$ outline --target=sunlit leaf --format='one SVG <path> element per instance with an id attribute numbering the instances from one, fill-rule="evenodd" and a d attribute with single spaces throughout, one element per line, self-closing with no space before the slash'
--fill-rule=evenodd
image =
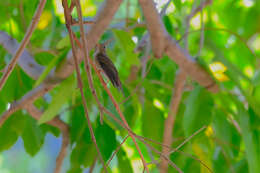
<path id="1" fill-rule="evenodd" d="M 60 86 L 60 89 L 53 98 L 48 108 L 42 115 L 39 121 L 37 122 L 40 124 L 46 122 L 50 120 L 56 116 L 63 105 L 69 100 L 71 95 L 75 88 L 75 81 L 73 76 L 70 76 L 70 77 L 63 81 Z"/>

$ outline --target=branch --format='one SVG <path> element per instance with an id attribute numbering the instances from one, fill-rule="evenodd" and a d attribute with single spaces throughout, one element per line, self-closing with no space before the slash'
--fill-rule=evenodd
<path id="1" fill-rule="evenodd" d="M 78 57 L 76 53 L 76 46 L 74 42 L 73 35 L 73 33 L 70 27 L 71 27 L 71 21 L 70 19 L 71 15 L 69 11 L 68 4 L 67 0 L 62 0 L 62 4 L 64 9 L 64 13 L 66 22 L 66 26 L 69 33 L 70 41 L 72 49 L 73 56 L 75 68 L 76 70 L 77 79 L 78 83 L 78 88 L 79 86 L 82 101 L 85 115 L 87 120 L 87 122 L 91 136 L 91 138 L 96 148 L 99 158 L 103 165 L 105 172 L 108 172 L 100 151 L 97 144 L 93 129 L 89 116 L 88 110 L 85 97 L 84 95 L 82 77 L 81 79 L 80 70 L 78 59 Z M 77 3 L 78 5 L 78 2 Z"/>
<path id="2" fill-rule="evenodd" d="M 69 131 L 64 131 L 62 134 L 62 144 L 58 157 L 56 159 L 56 165 L 54 173 L 55 171 L 55 173 L 59 173 L 61 172 L 62 164 L 67 154 L 67 150 L 69 145 Z"/>
<path id="3" fill-rule="evenodd" d="M 203 126 L 198 130 L 196 131 L 190 136 L 186 139 L 177 147 L 168 153 L 171 154 L 177 151 L 184 145 L 189 141 L 195 136 L 205 129 L 206 127 L 207 126 Z"/>
<path id="4" fill-rule="evenodd" d="M 116 149 L 110 158 L 107 162 L 107 166 L 109 166 L 110 163 L 116 154 L 120 149 L 127 139 L 128 139 L 129 135 L 127 135 Z"/>
<path id="5" fill-rule="evenodd" d="M 134 51 L 136 53 L 142 50 L 144 47 L 148 42 L 148 40 L 150 37 L 149 33 L 146 33 L 141 39 L 136 47 Z M 171 0 L 168 0 L 168 1 L 163 8 L 160 13 L 160 18 L 162 18 L 165 14 L 167 9 L 170 4 Z"/>
<path id="6" fill-rule="evenodd" d="M 166 46 L 163 37 L 164 39 L 167 35 L 167 32 L 165 28 L 163 27 L 155 27 L 158 26 L 163 26 L 163 24 L 161 18 L 156 9 L 154 2 L 151 0 L 139 0 L 139 4 L 141 5 L 146 21 L 146 23 L 149 33 L 152 44 L 152 49 L 155 55 L 155 57 L 162 57 Z"/>
<path id="7" fill-rule="evenodd" d="M 95 64 L 96 63 L 93 63 L 92 59 L 89 59 L 89 61 L 97 75 L 101 83 L 109 96 L 112 101 L 112 102 L 120 116 L 123 122 L 123 125 L 126 129 L 128 129 L 129 134 L 133 141 L 137 149 L 143 163 L 145 170 L 149 173 L 149 170 L 147 166 L 143 155 L 135 139 L 135 137 L 131 131 L 127 122 L 121 110 L 119 105 L 114 98 L 110 91 L 107 87 L 106 84 L 103 79 L 100 73 Z M 79 41 L 78 41 L 76 37 L 74 37 L 79 47 L 83 47 L 82 46 Z M 102 108 L 104 111 L 105 112 L 109 112 L 103 106 Z M 120 120 L 119 121 L 119 123 L 122 123 Z"/>
<path id="8" fill-rule="evenodd" d="M 187 76 L 185 72 L 181 71 L 177 74 L 177 78 L 175 83 L 175 87 L 173 91 L 170 106 L 170 110 L 167 118 L 165 122 L 165 128 L 163 142 L 164 145 L 162 149 L 162 153 L 167 154 L 170 150 L 171 149 L 165 146 L 171 146 L 172 142 L 172 132 L 174 128 L 174 124 L 178 110 L 179 105 L 181 100 L 181 98 L 184 88 L 186 77 Z M 190 26 L 190 19 L 194 16 L 200 11 L 201 11 L 201 20 L 202 20 L 203 20 L 203 13 L 202 15 L 203 8 L 211 3 L 211 0 L 206 0 L 205 2 L 202 0 L 201 4 L 196 8 L 195 2 L 193 5 L 191 14 L 186 18 L 186 32 L 189 32 Z M 163 173 L 167 172 L 168 168 L 168 164 L 166 159 L 161 158 L 162 160 L 160 167 L 160 172 Z M 201 33 L 200 48 L 198 54 L 199 55 L 201 51 L 204 40 L 204 34 L 202 31 Z M 187 51 L 188 49 L 188 37 L 186 37 L 184 42 L 185 48 Z M 202 26 L 205 24 L 201 21 Z"/>
<path id="9" fill-rule="evenodd" d="M 180 173 L 184 173 L 183 172 L 175 163 L 173 163 L 167 155 L 165 155 L 153 147 L 149 144 L 142 138 L 137 138 L 141 141 L 148 147 L 156 153 L 158 154 L 166 160 L 168 161 L 168 163 Z"/>
<path id="10" fill-rule="evenodd" d="M 88 83 L 92 93 L 94 96 L 98 105 L 100 112 L 100 119 L 101 125 L 103 122 L 103 107 L 100 102 L 97 96 L 97 94 L 93 84 L 93 77 L 91 71 L 89 59 L 90 59 L 89 55 L 89 51 L 87 45 L 87 41 L 85 37 L 83 22 L 82 14 L 81 10 L 81 6 L 79 0 L 75 0 L 77 11 L 78 16 L 79 20 L 80 30 L 81 37 L 82 39 L 83 47 L 80 48 L 83 50 L 84 58 L 84 64 L 85 70 L 87 74 Z"/>
<path id="11" fill-rule="evenodd" d="M 0 117 L 0 128 L 6 120 L 15 112 L 21 109 L 26 105 L 30 103 L 32 103 L 38 98 L 42 96 L 47 92 L 53 88 L 54 86 L 55 85 L 51 85 L 41 84 L 41 85 L 34 89 L 30 91 L 25 95 L 18 101 L 17 102 L 13 102 L 8 110 L 3 113 L 2 114 Z"/>
<path id="12" fill-rule="evenodd" d="M 203 9 L 204 8 L 208 5 L 212 4 L 212 1 L 214 0 L 202 0 L 198 7 L 196 7 L 196 3 L 194 2 L 193 4 L 191 13 L 186 18 L 186 26 L 185 33 L 188 33 L 190 28 L 190 21 L 197 13 L 201 11 L 202 13 Z M 188 50 L 188 39 L 185 39 L 184 44 L 185 50 Z M 201 12 L 201 19 L 203 19 L 203 15 Z M 203 21 L 201 21 L 202 23 L 200 24 L 203 24 Z M 203 27 L 205 26 L 203 25 L 202 25 Z"/>
<path id="13" fill-rule="evenodd" d="M 18 49 L 13 57 L 11 61 L 8 65 L 5 72 L 2 76 L 0 82 L 0 90 L 2 89 L 6 81 L 13 70 L 19 58 L 23 52 L 30 39 L 31 36 L 34 30 L 37 25 L 44 7 L 46 2 L 46 0 L 41 0 L 32 19 L 32 21 L 26 33 L 24 38 L 21 43 Z"/>
<path id="14" fill-rule="evenodd" d="M 95 22 L 88 33 L 87 39 L 88 43 L 88 49 L 90 50 L 97 43 L 98 39 L 103 33 L 109 24 L 118 8 L 122 0 L 107 0 L 102 6 L 99 11 L 95 19 Z M 32 101 L 36 100 L 39 97 L 46 93 L 55 86 L 58 82 L 72 74 L 74 70 L 74 65 L 72 53 L 71 51 L 68 55 L 67 61 L 60 67 L 54 71 L 54 69 L 45 81 L 45 82 L 38 87 L 40 91 L 36 91 L 36 88 L 26 94 L 23 98 L 32 97 Z M 18 62 L 21 67 L 28 75 L 34 79 L 37 79 L 41 74 L 44 68 L 36 63 L 26 50 L 22 55 Z M 14 54 L 15 50 L 13 47 L 18 47 L 19 45 L 16 40 L 12 38 L 5 33 L 0 31 L 0 43 L 10 52 L 8 53 Z M 15 107 L 9 109 L 8 111 L 4 112 L 0 118 L 0 127 L 8 117 L 13 113 L 18 110 L 22 109 L 22 104 L 26 104 L 28 100 L 26 99 L 21 99 L 21 102 L 18 101 L 17 103 L 13 104 Z M 77 56 L 83 57 L 81 50 L 77 50 Z M 58 81 L 56 82 L 49 83 L 49 81 Z M 80 61 L 83 59 L 81 58 L 78 60 Z M 41 94 L 37 93 L 40 92 Z"/>
<path id="15" fill-rule="evenodd" d="M 154 54 L 158 57 L 161 57 L 164 52 L 173 60 L 178 64 L 181 69 L 189 75 L 200 84 L 209 90 L 209 91 L 216 92 L 218 91 L 218 87 L 214 80 L 211 77 L 206 71 L 195 62 L 194 62 L 189 54 L 181 48 L 180 47 L 171 37 L 166 31 L 158 13 L 157 13 L 156 9 L 152 0 L 139 0 L 139 4 L 141 5 L 146 21 L 147 26 L 150 34 L 151 36 L 151 40 Z M 157 50 L 153 47 L 157 47 L 158 46 Z"/>
<path id="16" fill-rule="evenodd" d="M 165 129 L 164 133 L 163 142 L 164 145 L 162 149 L 162 153 L 166 155 L 169 153 L 170 149 L 167 147 L 164 146 L 171 146 L 172 142 L 172 133 L 177 112 L 178 112 L 178 108 L 180 103 L 186 79 L 186 73 L 182 71 L 181 71 L 177 74 L 176 79 L 174 86 L 175 86 L 172 92 L 172 95 L 170 105 L 169 113 L 167 118 L 165 121 L 164 129 Z M 162 173 L 166 173 L 168 168 L 168 164 L 167 160 L 161 157 L 162 161 L 160 167 L 160 172 Z"/>
<path id="17" fill-rule="evenodd" d="M 29 53 L 26 49 L 25 49 L 20 57 L 17 62 L 19 65 L 25 72 L 28 75 L 32 78 L 36 80 L 41 74 L 43 72 L 44 68 L 43 66 L 39 65 Z M 16 52 L 20 45 L 15 39 L 11 37 L 6 33 L 2 31 L 0 31 L 0 45 L 2 45 L 10 54 L 14 56 Z"/>

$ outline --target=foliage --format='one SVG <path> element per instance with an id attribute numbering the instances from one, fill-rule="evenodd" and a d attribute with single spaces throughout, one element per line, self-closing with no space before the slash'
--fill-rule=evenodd
<path id="1" fill-rule="evenodd" d="M 204 36 L 205 41 L 201 54 L 197 57 L 200 45 L 201 12 L 194 16 L 191 20 L 190 32 L 187 37 L 189 44 L 188 50 L 204 68 L 214 76 L 220 87 L 220 92 L 214 94 L 209 92 L 188 78 L 185 87 L 193 89 L 184 91 L 174 127 L 172 148 L 176 147 L 203 126 L 207 126 L 205 130 L 195 136 L 179 150 L 183 152 L 174 152 L 169 158 L 185 172 L 207 172 L 208 170 L 198 159 L 207 165 L 214 172 L 246 172 L 255 173 L 260 172 L 260 99 L 260 23 L 260 1 L 246 0 L 229 0 L 227 1 L 215 1 L 203 10 Z M 122 82 L 125 96 L 120 93 L 108 82 L 108 86 L 118 102 L 131 128 L 138 134 L 162 143 L 165 120 L 168 114 L 173 85 L 178 67 L 168 56 L 156 60 L 151 53 L 145 70 L 147 74 L 143 79 L 142 72 L 144 51 L 135 54 L 134 50 L 141 38 L 147 32 L 145 25 L 138 24 L 143 18 L 137 0 L 125 0 L 121 5 L 110 26 L 101 38 L 100 43 L 113 38 L 108 47 L 107 53 L 117 68 Z M 14 145 L 19 138 L 23 139 L 24 149 L 31 157 L 30 163 L 34 164 L 34 158 L 43 146 L 46 134 L 59 135 L 59 129 L 43 124 L 57 115 L 70 126 L 70 151 L 68 156 L 70 161 L 68 172 L 81 172 L 91 167 L 97 157 L 97 153 L 89 132 L 81 100 L 74 73 L 42 98 L 37 100 L 34 105 L 45 111 L 39 123 L 24 111 L 19 111 L 13 114 L 0 128 L 0 152 L 6 151 L 4 156 L 12 150 Z M 43 82 L 49 72 L 63 61 L 70 48 L 67 31 L 64 22 L 64 17 L 58 6 L 62 1 L 51 0 L 47 2 L 42 16 L 38 26 L 33 34 L 27 49 L 33 56 L 38 63 L 46 67 L 44 72 L 38 80 L 34 81 L 17 65 L 0 93 L 0 112 L 7 110 L 12 102 L 17 101 L 29 91 Z M 81 65 L 82 75 L 85 87 L 84 92 L 98 145 L 106 162 L 126 135 L 125 130 L 105 114 L 103 125 L 99 121 L 100 114 L 97 104 L 88 87 L 86 73 Z M 39 1 L 19 0 L 0 1 L 0 29 L 21 42 Z M 173 38 L 179 40 L 180 46 L 185 47 L 183 42 L 186 26 L 185 22 L 194 2 L 190 0 L 173 0 L 170 4 L 163 19 L 164 25 Z M 110 166 L 112 172 L 143 172 L 139 164 L 140 158 L 132 141 L 128 139 L 120 149 Z M 98 97 L 103 105 L 118 117 L 112 102 L 102 87 L 93 71 L 94 83 Z M 101 0 L 90 0 L 84 1 L 83 16 L 92 18 L 101 4 Z M 2 70 L 12 57 L 4 48 L 0 47 L 0 66 Z M 148 150 L 145 145 L 139 143 L 147 161 L 151 161 L 150 153 L 154 155 L 155 159 L 161 158 L 153 152 Z M 158 11 L 163 7 L 165 1 L 156 0 Z M 156 166 L 149 167 L 153 173 L 159 171 Z M 97 162 L 96 171 L 100 171 L 101 163 Z M 73 30 L 79 35 L 79 27 L 75 26 Z M 169 172 L 176 172 L 175 168 L 169 168 Z M 152 144 L 157 149 L 162 149 L 158 145 Z M 8 158 L 4 157 L 4 162 L 8 162 Z M 2 168 L 0 156 L 0 173 Z M 41 172 L 40 168 L 34 172 Z M 77 13 L 73 12 L 74 18 Z"/>

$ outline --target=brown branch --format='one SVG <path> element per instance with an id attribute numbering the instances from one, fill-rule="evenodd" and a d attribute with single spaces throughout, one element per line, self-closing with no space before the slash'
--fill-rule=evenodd
<path id="1" fill-rule="evenodd" d="M 87 41 L 85 37 L 83 22 L 82 16 L 81 7 L 79 0 L 75 0 L 78 16 L 79 20 L 80 30 L 83 46 L 83 48 L 80 48 L 83 50 L 84 58 L 84 64 L 85 70 L 87 74 L 88 83 L 92 93 L 94 96 L 98 105 L 100 112 L 100 121 L 102 125 L 103 123 L 103 107 L 98 98 L 97 95 L 96 91 L 93 84 L 93 77 L 91 71 L 89 60 L 90 59 L 89 55 L 89 51 L 87 45 Z"/>
<path id="2" fill-rule="evenodd" d="M 167 155 L 171 154 L 175 152 L 179 151 L 179 149 L 189 141 L 195 136 L 205 129 L 206 127 L 207 126 L 203 126 L 203 127 L 196 131 L 190 136 L 186 139 L 179 145 L 168 153 Z M 159 145 L 169 148 L 171 148 L 170 146 L 162 144 L 156 141 L 142 137 L 139 136 L 138 140 L 139 139 L 145 139 Z M 148 164 L 157 163 L 158 163 L 158 160 L 156 160 L 150 163 Z M 161 155 L 165 157 L 163 158 L 168 160 L 167 157 L 169 156 Z"/>
<path id="3" fill-rule="evenodd" d="M 68 147 L 69 145 L 69 131 L 63 131 L 62 136 L 62 144 L 58 157 L 56 159 L 56 165 L 54 173 L 55 171 L 55 173 L 59 173 L 61 172 L 62 164 L 66 156 Z"/>
<path id="4" fill-rule="evenodd" d="M 190 26 L 190 21 L 197 13 L 201 11 L 202 12 L 204 8 L 208 5 L 212 4 L 212 1 L 214 0 L 202 0 L 198 7 L 196 7 L 196 3 L 194 2 L 193 4 L 191 13 L 186 17 L 186 24 L 185 33 L 189 32 Z M 184 44 L 185 50 L 188 50 L 188 39 L 185 39 Z M 203 15 L 201 12 L 201 19 L 203 19 Z M 203 20 L 202 23 L 200 24 L 203 24 Z"/>
<path id="5" fill-rule="evenodd" d="M 163 24 L 161 18 L 156 9 L 153 1 L 151 0 L 139 0 L 139 4 L 141 5 L 143 13 L 146 20 L 146 24 L 148 29 L 152 45 L 152 49 L 155 55 L 155 57 L 162 57 L 166 46 L 165 43 L 166 43 L 163 38 L 164 38 L 167 36 L 167 32 L 165 28 L 166 27 L 154 27 L 157 26 L 163 26 Z"/>
<path id="6" fill-rule="evenodd" d="M 40 89 L 34 89 L 26 94 L 21 101 L 16 103 L 14 107 L 10 108 L 8 111 L 4 112 L 0 118 L 0 127 L 8 117 L 13 113 L 18 110 L 22 108 L 21 104 L 26 104 L 31 99 L 25 99 L 30 96 L 32 101 L 33 101 L 46 93 L 51 89 L 58 83 L 63 79 L 69 76 L 73 72 L 74 68 L 74 64 L 73 59 L 72 52 L 69 52 L 67 60 L 60 68 L 52 71 L 48 78 L 43 84 L 36 88 Z M 95 23 L 90 30 L 87 37 L 88 43 L 88 49 L 93 48 L 97 41 L 109 24 L 118 8 L 122 0 L 107 0 L 102 6 L 99 11 L 95 19 Z M 37 79 L 41 74 L 44 69 L 44 67 L 37 64 L 27 51 L 25 50 L 20 58 L 19 57 L 18 63 L 26 73 L 34 79 Z M 0 43 L 12 54 L 16 53 L 14 48 L 19 46 L 16 40 L 12 38 L 5 33 L 0 31 Z M 82 53 L 79 49 L 76 53 L 81 57 Z M 49 81 L 53 81 L 50 84 Z"/>
<path id="7" fill-rule="evenodd" d="M 29 53 L 26 49 L 25 49 L 22 54 L 18 60 L 18 63 L 20 67 L 24 70 L 26 74 L 28 74 L 31 78 L 36 79 L 40 76 L 44 69 L 44 67 L 38 64 L 37 63 L 34 59 Z M 20 45 L 15 39 L 11 37 L 6 33 L 2 31 L 0 31 L 0 44 L 13 56 L 15 55 L 16 51 L 19 47 Z"/>
<path id="8" fill-rule="evenodd" d="M 149 33 L 148 33 L 144 34 L 144 35 L 139 42 L 134 51 L 136 53 L 142 50 L 143 50 L 143 49 L 148 42 L 150 40 L 148 40 L 150 37 Z M 171 0 L 168 0 L 168 1 L 163 8 L 160 13 L 160 17 L 162 18 L 165 14 L 167 9 L 170 4 Z M 138 26 L 142 26 L 145 24 L 141 23 L 138 23 L 138 24 L 134 26 L 134 27 Z M 132 27 L 128 28 L 128 31 L 130 28 L 134 28 Z"/>
<path id="9" fill-rule="evenodd" d="M 2 114 L 0 117 L 0 128 L 6 120 L 15 112 L 23 108 L 23 106 L 28 105 L 26 104 L 32 103 L 38 98 L 42 96 L 47 92 L 53 88 L 55 86 L 50 85 L 42 84 L 41 85 L 34 89 L 29 92 L 25 95 L 18 101 L 13 102 L 8 110 L 3 113 Z"/>
<path id="10" fill-rule="evenodd" d="M 200 43 L 199 50 L 197 54 L 197 56 L 198 58 L 201 54 L 204 44 L 204 40 L 205 34 L 204 33 L 205 29 L 204 31 L 205 25 L 205 24 L 203 20 L 203 16 L 204 12 L 203 14 L 203 8 L 201 8 L 200 12 L 201 16 L 200 21 L 201 19 L 201 26 L 200 39 Z M 204 1 L 206 0 L 202 0 L 202 4 Z"/>
<path id="11" fill-rule="evenodd" d="M 157 144 L 162 145 L 163 145 L 158 142 L 148 138 L 140 136 L 136 134 L 128 127 L 120 121 L 117 117 L 107 110 L 105 108 L 105 113 L 109 115 L 111 117 L 120 125 L 129 132 L 127 133 L 130 134 L 137 138 L 138 139 L 142 142 L 149 148 L 157 153 L 161 156 L 165 158 L 172 166 L 181 172 L 181 170 L 172 162 L 171 161 L 168 157 L 168 156 L 165 155 L 159 151 L 152 147 L 143 140 L 146 140 L 151 141 Z M 144 166 L 144 171 L 146 170 Z M 146 165 L 147 167 L 147 164 Z"/>
<path id="12" fill-rule="evenodd" d="M 34 119 L 39 120 L 42 114 L 42 112 L 37 109 L 33 104 L 29 103 L 28 103 L 25 105 L 24 106 L 25 109 Z M 57 117 L 55 117 L 55 118 L 47 122 L 46 123 L 55 127 L 59 128 L 62 132 L 64 131 L 68 131 L 69 128 L 68 125 L 61 120 Z"/>
<path id="13" fill-rule="evenodd" d="M 189 141 L 195 136 L 205 129 L 207 127 L 205 126 L 202 127 L 198 130 L 195 132 L 181 143 L 180 145 L 173 150 L 168 153 L 171 154 L 178 150 Z"/>
<path id="14" fill-rule="evenodd" d="M 93 173 L 94 169 L 98 159 L 98 157 L 95 157 L 93 162 L 89 170 L 89 173 Z"/>
<path id="15" fill-rule="evenodd" d="M 2 76 L 0 82 L 0 90 L 2 89 L 6 81 L 13 70 L 17 62 L 17 61 L 23 52 L 30 39 L 31 36 L 34 30 L 37 25 L 44 7 L 46 2 L 46 0 L 41 0 L 32 19 L 32 21 L 24 37 L 24 38 L 21 43 L 18 49 L 13 57 L 11 61 L 8 65 L 6 69 L 6 71 Z"/>
<path id="16" fill-rule="evenodd" d="M 176 80 L 174 86 L 175 86 L 172 92 L 172 94 L 168 116 L 166 120 L 165 121 L 164 128 L 165 130 L 164 131 L 163 144 L 166 145 L 170 146 L 172 143 L 172 132 L 174 127 L 174 123 L 176 118 L 176 114 L 177 114 L 183 91 L 186 79 L 186 73 L 182 71 L 180 71 L 176 76 Z M 162 173 L 166 173 L 168 168 L 168 161 L 163 158 L 161 158 L 162 160 L 160 167 L 160 172 Z M 169 148 L 165 147 L 162 148 L 162 153 L 166 155 L 169 153 Z"/>
<path id="17" fill-rule="evenodd" d="M 65 18 L 66 24 L 67 29 L 69 33 L 70 41 L 72 47 L 72 51 L 74 60 L 74 63 L 76 71 L 77 76 L 78 86 L 80 90 L 82 100 L 85 116 L 86 116 L 87 122 L 91 136 L 91 138 L 95 146 L 100 160 L 103 165 L 105 172 L 108 172 L 104 161 L 102 157 L 101 153 L 97 144 L 93 129 L 89 116 L 87 107 L 86 100 L 84 95 L 82 78 L 81 78 L 79 66 L 78 57 L 76 51 L 76 47 L 74 43 L 73 34 L 73 33 L 70 27 L 71 23 L 69 9 L 67 0 L 62 0 L 62 6 L 63 4 Z"/>
<path id="18" fill-rule="evenodd" d="M 148 147 L 156 153 L 158 154 L 163 158 L 168 161 L 169 164 L 176 169 L 179 173 L 183 173 L 183 172 L 176 164 L 172 162 L 168 156 L 162 153 L 153 147 L 149 144 L 142 138 L 137 138 L 141 141 Z"/>
<path id="19" fill-rule="evenodd" d="M 116 149 L 110 158 L 107 162 L 107 165 L 108 167 L 110 163 L 116 154 L 125 142 L 128 138 L 129 136 L 128 134 Z"/>
<path id="20" fill-rule="evenodd" d="M 147 26 L 151 37 L 151 41 L 153 49 L 154 54 L 158 57 L 161 57 L 164 52 L 177 64 L 178 64 L 181 69 L 189 75 L 200 84 L 209 90 L 209 91 L 216 92 L 218 91 L 218 87 L 214 80 L 211 77 L 206 71 L 195 62 L 194 62 L 189 54 L 181 48 L 180 47 L 171 37 L 166 31 L 165 28 L 155 7 L 153 1 L 149 0 L 139 0 L 139 4 L 140 4 L 144 14 L 146 21 Z M 157 47 L 156 49 L 153 47 Z"/>
<path id="21" fill-rule="evenodd" d="M 140 136 L 136 134 L 129 128 L 124 125 L 115 115 L 110 112 L 105 108 L 104 107 L 104 112 L 117 122 L 119 125 L 128 131 L 128 133 L 133 135 L 142 142 L 145 140 L 161 146 L 166 147 L 170 149 L 173 148 L 169 146 L 164 144 L 151 139 L 146 137 Z M 191 136 L 184 140 L 184 142 L 179 145 L 176 149 L 172 150 L 172 152 L 182 152 L 178 150 L 181 147 L 190 140 L 196 135 L 202 131 L 205 127 L 202 127 L 202 128 L 192 134 Z M 162 153 L 161 153 L 157 150 L 154 152 L 156 152 L 161 156 L 163 156 L 166 160 L 167 158 L 167 156 Z M 202 161 L 194 157 L 191 157 L 194 159 L 198 161 L 207 168 L 209 169 Z M 150 148 L 150 145 L 147 147 L 151 149 L 154 151 L 154 149 L 155 148 Z M 157 160 L 153 162 L 158 162 L 158 160 Z M 172 166 L 176 164 L 172 163 L 173 164 Z M 146 143 L 145 143 L 146 145 L 148 144 Z"/>
<path id="22" fill-rule="evenodd" d="M 174 127 L 174 123 L 176 118 L 176 116 L 181 99 L 182 94 L 184 89 L 186 77 L 187 76 L 185 72 L 181 71 L 177 74 L 177 78 L 175 83 L 170 105 L 170 110 L 167 118 L 165 122 L 165 128 L 164 135 L 163 144 L 170 146 L 172 142 L 172 132 Z M 194 16 L 200 11 L 201 11 L 201 18 L 203 21 L 203 13 L 202 15 L 203 8 L 211 3 L 211 0 L 206 0 L 205 2 L 202 0 L 201 4 L 196 8 L 195 1 L 192 7 L 192 11 L 190 15 L 186 17 L 186 32 L 188 32 L 190 28 L 190 19 Z M 162 158 L 162 161 L 160 167 L 160 172 L 163 173 L 167 172 L 168 168 L 168 164 L 166 160 Z M 204 40 L 204 34 L 202 31 L 201 33 L 200 48 L 198 54 L 200 54 Z M 169 152 L 169 148 L 165 147 L 162 148 L 162 153 L 166 154 Z M 185 48 L 187 51 L 188 49 L 188 38 L 187 36 L 184 42 Z M 204 27 L 202 20 L 201 23 Z"/>

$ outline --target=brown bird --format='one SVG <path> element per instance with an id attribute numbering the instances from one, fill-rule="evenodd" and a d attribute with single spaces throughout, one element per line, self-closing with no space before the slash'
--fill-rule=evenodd
<path id="1" fill-rule="evenodd" d="M 102 43 L 104 44 L 97 44 L 95 48 L 95 54 L 94 52 L 95 61 L 97 65 L 107 77 L 110 80 L 114 87 L 115 87 L 120 91 L 122 91 L 122 85 L 119 77 L 118 72 L 116 68 L 113 63 L 107 55 L 106 52 L 106 43 Z"/>

